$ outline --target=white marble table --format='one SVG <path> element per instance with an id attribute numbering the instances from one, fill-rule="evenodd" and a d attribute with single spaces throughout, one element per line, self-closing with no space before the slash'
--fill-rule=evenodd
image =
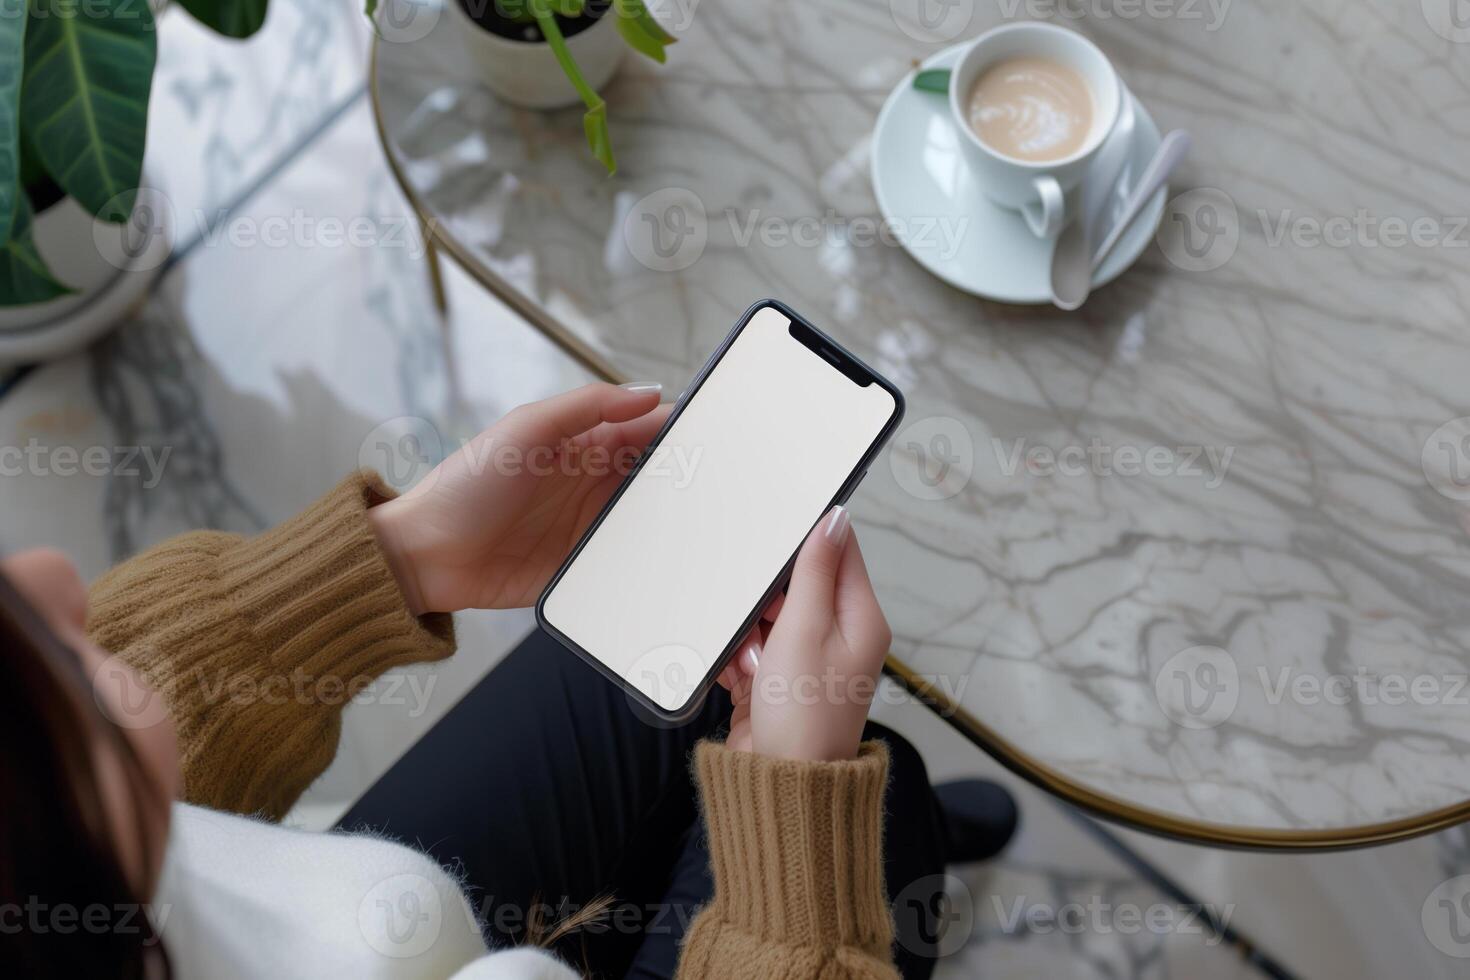
<path id="1" fill-rule="evenodd" d="M 606 92 L 620 173 L 608 179 L 583 149 L 579 113 L 512 111 L 473 81 L 449 20 L 377 43 L 371 84 L 389 162 L 441 249 L 589 365 L 611 376 L 656 379 L 678 391 L 748 303 L 768 294 L 789 301 L 900 383 L 909 398 L 908 427 L 853 501 L 857 521 L 896 639 L 889 668 L 1006 764 L 1069 800 L 1150 830 L 1218 844 L 1311 848 L 1377 843 L 1470 818 L 1470 342 L 1469 37 L 1436 4 L 1215 2 L 933 3 L 929 0 L 756 0 L 663 9 L 681 37 L 664 68 L 630 57 Z M 883 100 L 917 60 L 1012 16 L 1052 18 L 1094 38 L 1164 128 L 1188 127 L 1195 139 L 1158 237 L 1136 266 L 1075 314 L 986 303 L 932 280 L 902 251 L 856 231 L 878 215 L 868 175 L 869 132 Z M 678 203 L 696 241 L 664 259 L 649 252 L 644 214 L 664 219 Z M 768 221 L 823 225 L 813 244 L 745 232 Z"/>

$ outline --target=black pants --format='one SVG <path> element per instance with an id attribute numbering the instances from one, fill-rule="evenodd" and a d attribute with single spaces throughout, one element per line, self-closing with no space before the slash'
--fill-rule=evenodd
<path id="1" fill-rule="evenodd" d="M 708 857 L 688 758 L 698 739 L 718 734 L 731 713 L 728 695 L 717 687 L 698 717 L 678 728 L 657 727 L 640 717 L 620 690 L 539 631 L 528 637 L 371 788 L 340 823 L 345 830 L 371 829 L 424 850 L 446 866 L 462 871 L 492 947 L 521 943 L 533 908 L 555 920 L 606 894 L 614 897 L 613 909 L 595 926 L 557 943 L 555 951 L 594 978 L 669 978 L 674 976 L 680 944 L 692 915 L 713 896 Z M 930 908 L 945 864 L 939 814 L 921 758 L 913 747 L 885 728 L 870 724 L 866 737 L 887 740 L 893 761 L 886 795 L 885 870 L 890 899 L 903 891 L 906 906 Z M 904 977 L 927 978 L 932 971 L 932 935 L 910 914 L 900 914 L 895 954 Z"/>

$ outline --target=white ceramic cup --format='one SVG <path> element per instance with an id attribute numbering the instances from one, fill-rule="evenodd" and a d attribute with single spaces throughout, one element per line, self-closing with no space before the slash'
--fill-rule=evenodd
<path id="1" fill-rule="evenodd" d="M 1122 83 L 1106 56 L 1090 41 L 1076 32 L 1048 23 L 1024 22 L 999 26 L 977 37 L 962 55 L 951 74 L 949 96 L 951 109 L 967 162 L 978 177 L 983 192 L 996 203 L 1021 212 L 1035 235 L 1046 240 L 1056 236 L 1069 220 L 1068 208 L 1076 208 L 1075 195 L 1068 194 L 1085 178 L 1095 156 L 1116 122 L 1122 98 Z M 1022 56 L 1042 57 L 1068 66 L 1082 78 L 1092 98 L 1092 125 L 1084 141 L 1076 152 L 1054 161 L 1029 161 L 1011 157 L 985 144 L 970 126 L 967 109 L 970 95 L 982 72 L 1001 61 Z"/>

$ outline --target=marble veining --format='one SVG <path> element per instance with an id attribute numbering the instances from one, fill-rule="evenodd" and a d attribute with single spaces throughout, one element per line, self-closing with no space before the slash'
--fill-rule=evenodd
<path id="1" fill-rule="evenodd" d="M 160 303 L 88 351 L 91 393 L 100 413 L 107 419 L 117 446 L 167 447 L 170 456 L 165 462 L 170 479 L 151 487 L 148 470 L 133 466 L 104 483 L 102 516 L 112 561 L 121 561 L 141 550 L 140 532 L 154 528 L 161 517 L 172 527 L 202 527 L 249 532 L 262 530 L 268 523 L 224 470 L 224 451 L 219 434 L 201 408 L 198 354 L 175 319 Z"/>
<path id="2" fill-rule="evenodd" d="M 0 442 L 11 447 L 35 436 L 48 445 L 132 447 L 169 455 L 162 471 L 6 475 L 0 483 L 0 551 L 45 544 L 64 548 L 91 578 L 128 553 L 191 526 L 248 530 L 282 520 L 360 462 L 364 434 L 403 415 L 425 420 L 442 433 L 445 446 L 518 403 L 578 384 L 584 374 L 451 265 L 447 270 L 451 314 L 443 321 L 434 315 L 420 255 L 410 247 L 330 248 L 309 241 L 278 250 L 223 241 L 181 255 L 141 314 L 94 349 L 40 367 L 0 394 Z M 941 964 L 938 976 L 1237 977 L 1256 975 L 1237 949 L 1181 930 L 1164 934 L 1119 929 L 1125 910 L 1162 908 L 1182 926 L 1181 911 L 1035 789 L 1013 778 L 921 708 L 882 700 L 874 714 L 919 744 L 935 780 L 979 774 L 1005 781 L 1018 794 L 1025 818 L 1017 840 L 999 861 L 953 869 L 952 893 L 974 912 L 955 928 L 968 940 Z M 1421 928 L 1421 908 L 1436 912 L 1437 888 L 1470 872 L 1470 841 L 1464 827 L 1390 847 L 1329 856 L 1259 855 L 1216 851 L 1123 832 L 1125 842 L 1202 901 L 1233 912 L 1231 926 L 1298 976 L 1454 978 L 1464 974 L 1454 946 L 1436 947 Z M 358 794 L 531 627 L 530 617 L 520 611 L 458 615 L 461 655 L 416 670 L 395 690 L 416 695 L 347 709 L 337 760 L 292 812 L 293 825 L 328 828 Z M 222 200 L 199 199 L 213 210 L 235 202 L 228 221 L 256 222 L 301 210 L 313 217 L 370 215 L 396 243 L 405 208 L 380 160 L 366 99 L 302 142 L 294 134 L 285 158 L 263 152 L 233 175 L 219 171 Z M 231 77 L 298 44 L 293 32 L 312 30 L 287 4 L 276 4 L 264 37 L 245 46 L 218 45 L 206 36 L 186 42 L 207 50 L 177 63 L 192 78 Z M 179 132 L 175 206 L 193 205 L 190 179 L 213 171 L 199 131 L 229 123 L 164 98 L 153 122 L 160 132 Z M 930 579 L 925 593 L 935 610 L 968 608 L 964 592 L 975 580 L 956 574 Z M 1127 358 L 1151 343 L 1145 318 L 1133 315 L 1107 335 L 1114 358 Z M 943 647 L 935 625 L 925 633 L 928 662 L 948 670 L 975 658 L 961 634 Z M 908 332 L 880 339 L 891 364 L 931 352 Z M 1047 913 L 1082 908 L 1082 929 L 1050 928 Z M 1247 564 L 1267 590 L 1281 574 L 1256 557 Z M 317 52 L 326 59 L 352 49 L 341 38 Z M 356 5 L 344 0 L 341 24 L 355 24 Z M 992 638 L 982 649 L 1023 656 Z M 1021 492 L 1002 489 L 984 498 L 994 504 Z M 161 89 L 174 90 L 171 67 L 160 71 Z M 238 181 L 263 185 L 242 201 Z M 332 90 L 320 110 L 330 112 L 343 93 Z M 1074 654 L 1102 658 L 1102 645 Z"/>
<path id="3" fill-rule="evenodd" d="M 1416 3 L 1163 4 L 1129 17 L 1127 4 L 1054 5 L 813 0 L 694 5 L 666 67 L 630 57 L 605 92 L 620 172 L 608 179 L 583 150 L 578 110 L 537 114 L 508 108 L 477 84 L 446 19 L 420 40 L 379 44 L 377 86 L 392 153 L 435 219 L 480 261 L 608 355 L 627 374 L 681 387 L 748 303 L 766 295 L 785 299 L 888 373 L 909 395 L 908 427 L 853 501 L 858 524 L 903 660 L 1031 758 L 1115 799 L 1197 821 L 1279 830 L 1346 828 L 1410 817 L 1470 800 L 1470 602 L 1470 445 L 1450 423 L 1468 414 L 1470 241 L 1466 226 L 1470 49 Z M 1014 16 L 1052 18 L 1095 39 L 1164 129 L 1187 127 L 1195 139 L 1158 237 L 1135 267 L 1073 314 L 987 303 L 933 281 L 900 249 L 862 234 L 879 217 L 867 171 L 869 131 L 887 93 L 919 59 Z"/>

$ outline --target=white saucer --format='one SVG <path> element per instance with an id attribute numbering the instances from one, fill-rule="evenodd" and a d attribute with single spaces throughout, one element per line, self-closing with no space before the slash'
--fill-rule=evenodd
<path id="1" fill-rule="evenodd" d="M 945 95 L 914 89 L 912 72 L 891 93 L 877 119 L 872 140 L 872 179 L 879 208 L 885 220 L 896 229 L 914 228 L 917 233 L 897 235 L 905 248 L 926 270 L 959 289 L 995 300 L 1012 303 L 1050 303 L 1050 269 L 1053 243 L 1035 238 L 1019 213 L 997 206 L 982 194 L 976 176 L 966 167 Z M 1136 260 L 1149 243 L 1162 216 L 1168 189 L 1164 186 L 1157 194 L 1093 276 L 1094 289 L 1112 280 Z M 1132 154 L 1125 167 L 1136 180 L 1160 143 L 1160 132 L 1146 109 L 1130 92 L 1136 115 Z M 964 45 L 956 45 L 926 59 L 921 68 L 950 68 L 956 63 Z M 951 222 L 948 234 L 918 234 L 936 221 Z"/>

